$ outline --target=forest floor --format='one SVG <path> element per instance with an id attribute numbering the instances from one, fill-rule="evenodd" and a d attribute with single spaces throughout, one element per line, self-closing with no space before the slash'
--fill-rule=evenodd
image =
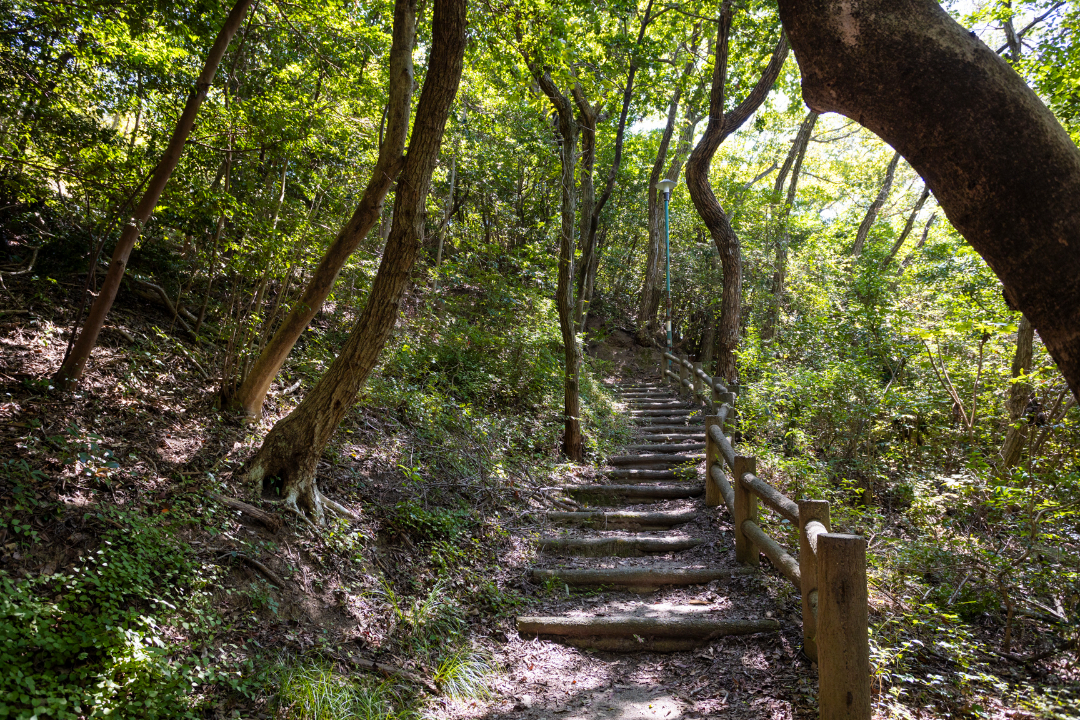
<path id="1" fill-rule="evenodd" d="M 361 406 L 344 422 L 332 455 L 319 466 L 321 490 L 358 511 L 359 522 L 317 533 L 288 521 L 279 530 L 222 504 L 219 495 L 242 499 L 275 514 L 275 508 L 238 484 L 232 474 L 253 451 L 262 435 L 295 401 L 287 395 L 274 396 L 260 426 L 246 427 L 213 407 L 216 382 L 207 355 L 173 337 L 159 308 L 126 297 L 113 311 L 80 389 L 66 396 L 53 392 L 48 381 L 64 354 L 72 312 L 64 300 L 70 288 L 12 277 L 0 294 L 0 446 L 6 475 L 0 478 L 0 569 L 10 577 L 46 582 L 73 572 L 108 540 L 149 522 L 160 523 L 206 571 L 209 605 L 187 618 L 208 619 L 200 628 L 178 620 L 163 631 L 176 659 L 186 653 L 236 670 L 239 682 L 198 685 L 202 717 L 283 717 L 273 695 L 281 677 L 259 666 L 317 657 L 343 673 L 356 672 L 355 659 L 370 659 L 426 679 L 435 675 L 443 646 L 463 643 L 486 660 L 486 691 L 454 697 L 417 694 L 425 715 L 432 717 L 684 719 L 704 717 L 807 718 L 816 715 L 816 670 L 801 654 L 797 602 L 771 577 L 745 579 L 759 591 L 759 611 L 782 620 L 780 634 L 720 639 L 693 653 L 619 655 L 586 651 L 517 636 L 514 616 L 539 611 L 595 611 L 599 596 L 530 583 L 528 569 L 535 559 L 537 496 L 506 487 L 483 490 L 512 497 L 476 497 L 483 517 L 456 530 L 420 532 L 438 523 L 409 503 L 434 501 L 456 481 L 435 477 L 419 484 L 402 475 L 419 438 L 390 408 Z M 617 331 L 590 351 L 612 364 L 611 380 L 643 374 L 648 359 L 625 332 Z M 445 591 L 435 603 L 455 607 L 454 632 L 438 632 L 421 617 L 425 587 Z M 660 592 L 654 600 L 725 604 L 722 589 L 702 587 Z M 563 466 L 547 483 L 591 478 L 596 468 Z M 699 530 L 730 540 L 726 517 L 714 513 Z M 1029 717 L 1000 707 L 981 716 Z M 458 564 L 446 573 L 448 552 Z"/>

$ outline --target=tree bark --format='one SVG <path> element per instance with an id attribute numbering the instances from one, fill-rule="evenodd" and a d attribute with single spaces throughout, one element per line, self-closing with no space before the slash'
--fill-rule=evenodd
<path id="1" fill-rule="evenodd" d="M 395 0 L 393 34 L 389 60 L 388 96 L 386 108 L 386 127 L 377 162 L 359 203 L 348 223 L 342 228 L 325 253 L 299 298 L 260 354 L 251 370 L 233 396 L 227 399 L 228 406 L 241 411 L 249 418 L 261 417 L 263 403 L 270 386 L 297 340 L 321 308 L 347 259 L 380 218 L 385 198 L 401 167 L 408 127 L 414 75 L 412 56 L 415 33 L 416 0 Z"/>
<path id="2" fill-rule="evenodd" d="M 863 0 L 856 8 L 842 0 L 779 0 L 780 14 L 801 68 L 804 99 L 814 110 L 840 112 L 858 121 L 899 151 L 924 179 L 951 222 L 1001 279 L 1007 299 L 1031 321 L 1077 397 L 1080 389 L 1080 216 L 1074 211 L 1080 201 L 1080 151 L 1050 111 L 1004 60 L 958 24 L 933 0 Z"/>
<path id="3" fill-rule="evenodd" d="M 397 320 L 401 300 L 419 249 L 425 202 L 448 116 L 462 73 L 465 44 L 466 0 L 435 0 L 429 64 L 403 169 L 395 197 L 392 229 L 366 304 L 349 337 L 333 363 L 304 400 L 291 414 L 274 426 L 255 455 L 247 462 L 244 473 L 247 481 L 260 484 L 264 492 L 279 488 L 286 507 L 318 524 L 323 522 L 325 508 L 348 516 L 348 510 L 321 495 L 315 481 L 316 464 L 339 423 L 353 405 L 356 394 L 371 371 Z"/>
<path id="4" fill-rule="evenodd" d="M 712 189 L 709 179 L 709 170 L 712 158 L 725 138 L 739 128 L 764 100 L 779 74 L 788 53 L 787 39 L 782 35 L 765 70 L 750 93 L 729 113 L 723 113 L 732 11 L 730 3 L 725 3 L 718 24 L 715 65 L 713 70 L 708 127 L 692 153 L 686 167 L 687 187 L 697 210 L 709 231 L 720 256 L 724 275 L 719 326 L 717 330 L 717 374 L 731 384 L 739 382 L 735 354 L 740 332 L 742 268 L 740 242 Z"/>
<path id="5" fill-rule="evenodd" d="M 85 370 L 86 364 L 109 311 L 115 299 L 132 250 L 143 228 L 150 218 L 178 162 L 193 127 L 198 111 L 207 95 L 221 60 L 242 22 L 253 0 L 237 0 L 227 17 L 205 59 L 203 68 L 191 91 L 168 144 L 153 173 L 129 223 L 123 229 L 98 295 L 92 304 L 86 320 L 72 349 L 54 377 L 54 381 L 59 388 L 67 390 L 75 387 Z"/>
<path id="6" fill-rule="evenodd" d="M 786 158 L 774 185 L 774 194 L 778 199 L 783 190 L 789 171 L 791 178 L 784 203 L 776 223 L 778 225 L 775 249 L 775 264 L 771 287 L 769 306 L 761 333 L 762 340 L 771 340 L 775 337 L 783 295 L 786 283 L 787 251 L 790 237 L 788 223 L 795 197 L 801 168 L 813 129 L 819 116 L 815 111 L 811 110 L 800 126 L 791 150 Z"/>
<path id="7" fill-rule="evenodd" d="M 600 102 L 594 106 L 589 104 L 579 84 L 575 84 L 570 92 L 578 109 L 578 127 L 581 140 L 581 150 L 579 158 L 580 194 L 580 213 L 578 239 L 582 252 L 577 274 L 576 295 L 578 301 L 575 305 L 573 323 L 575 327 L 579 326 L 584 310 L 583 302 L 585 275 L 592 261 L 594 237 L 589 237 L 595 199 L 594 171 L 596 151 L 596 128 L 601 119 Z"/>
<path id="8" fill-rule="evenodd" d="M 559 262 L 556 296 L 556 302 L 564 348 L 564 428 L 563 451 L 570 460 L 577 462 L 583 461 L 583 442 L 580 424 L 580 405 L 579 390 L 580 358 L 573 316 L 573 273 L 575 197 L 574 182 L 578 128 L 570 101 L 559 90 L 548 72 L 538 72 L 534 65 L 530 65 L 541 89 L 552 104 L 556 112 L 560 142 L 561 188 L 561 216 Z"/>
<path id="9" fill-rule="evenodd" d="M 870 205 L 858 230 L 856 238 L 851 252 L 856 257 L 861 256 L 869 232 L 875 222 L 881 209 L 888 198 L 894 178 L 900 156 L 900 152 L 895 152 L 887 168 L 881 187 L 877 195 Z"/>
<path id="10" fill-rule="evenodd" d="M 1011 369 L 1013 380 L 1005 406 L 1010 418 L 1010 426 L 1000 452 L 1003 469 L 1013 468 L 1020 459 L 1028 434 L 1027 422 L 1020 423 L 1033 389 L 1029 382 L 1015 380 L 1031 373 L 1033 361 L 1033 350 L 1034 328 L 1026 316 L 1021 316 L 1018 327 L 1016 349 Z"/>

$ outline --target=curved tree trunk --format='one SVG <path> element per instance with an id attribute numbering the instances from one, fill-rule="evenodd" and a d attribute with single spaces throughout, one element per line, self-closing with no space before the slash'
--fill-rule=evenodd
<path id="1" fill-rule="evenodd" d="M 782 35 L 764 72 L 746 98 L 728 114 L 723 113 L 724 107 L 729 38 L 732 16 L 731 5 L 725 2 L 718 25 L 715 62 L 711 86 L 709 121 L 705 133 L 691 155 L 686 168 L 687 186 L 696 209 L 709 230 L 720 256 L 724 275 L 719 326 L 717 330 L 717 374 L 729 383 L 736 384 L 738 379 L 735 351 L 738 345 L 740 329 L 742 268 L 740 242 L 712 189 L 708 177 L 711 160 L 725 138 L 740 127 L 764 100 L 779 74 L 788 53 L 787 41 Z"/>
<path id="2" fill-rule="evenodd" d="M 315 484 L 315 471 L 320 456 L 344 415 L 352 408 L 357 391 L 369 375 L 398 318 L 400 303 L 419 249 L 425 202 L 448 116 L 460 80 L 465 46 L 466 0 L 435 0 L 429 65 L 400 182 L 395 197 L 393 223 L 383 257 L 364 308 L 343 348 L 319 382 L 290 415 L 276 424 L 245 468 L 245 479 L 260 484 L 264 492 L 274 488 L 280 478 L 279 489 L 287 507 L 318 523 L 323 522 L 324 506 L 344 515 L 349 511 L 322 496 Z"/>
<path id="3" fill-rule="evenodd" d="M 1080 151 L 1050 111 L 1005 60 L 958 24 L 934 0 L 862 0 L 854 13 L 852 4 L 843 0 L 779 0 L 780 14 L 800 65 L 804 98 L 814 110 L 844 113 L 871 130 L 902 154 L 924 179 L 952 223 L 1002 280 L 1009 303 L 1030 319 L 1076 396 L 1080 398 L 1080 213 Z"/>
<path id="4" fill-rule="evenodd" d="M 62 389 L 72 389 L 81 377 L 106 317 L 114 302 L 132 250 L 143 228 L 150 218 L 181 156 L 185 144 L 192 130 L 198 111 L 207 95 L 221 60 L 253 0 L 237 0 L 226 19 L 206 57 L 203 68 L 189 96 L 168 144 L 149 181 L 142 197 L 121 234 L 102 285 L 91 307 L 86 320 L 70 352 L 54 377 L 54 382 Z"/>
<path id="5" fill-rule="evenodd" d="M 386 196 L 401 167 L 408 129 L 413 83 L 412 53 L 415 35 L 416 0 L 395 0 L 392 46 L 390 51 L 386 131 L 371 178 L 353 215 L 328 248 L 301 295 L 265 347 L 233 396 L 227 399 L 228 406 L 241 411 L 250 418 L 261 417 L 263 402 L 272 382 L 297 340 L 321 308 L 347 259 L 380 218 Z"/>

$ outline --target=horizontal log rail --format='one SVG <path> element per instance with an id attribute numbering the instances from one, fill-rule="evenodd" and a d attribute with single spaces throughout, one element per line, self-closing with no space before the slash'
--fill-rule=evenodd
<path id="1" fill-rule="evenodd" d="M 706 410 L 706 466 L 705 501 L 710 508 L 725 504 L 733 519 L 736 557 L 743 565 L 756 566 L 762 553 L 801 594 L 803 625 L 803 648 L 806 655 L 819 664 L 819 717 L 831 720 L 870 720 L 870 678 L 865 537 L 830 532 L 829 502 L 820 500 L 792 500 L 756 475 L 756 458 L 737 455 L 728 431 L 736 426 L 735 395 L 722 380 L 709 376 L 698 364 L 664 351 L 661 361 L 660 380 L 674 382 L 680 394 L 702 403 Z M 759 502 L 798 529 L 799 545 L 797 556 L 787 551 L 759 525 Z"/>

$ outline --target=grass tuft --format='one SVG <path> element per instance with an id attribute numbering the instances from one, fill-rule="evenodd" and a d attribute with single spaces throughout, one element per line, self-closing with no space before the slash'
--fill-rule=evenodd
<path id="1" fill-rule="evenodd" d="M 485 654 L 465 644 L 453 649 L 441 658 L 432 679 L 444 695 L 456 700 L 473 699 L 487 699 L 493 695 L 488 679 L 494 670 L 493 661 Z"/>
<path id="2" fill-rule="evenodd" d="M 395 687 L 386 682 L 375 684 L 343 676 L 335 672 L 330 665 L 323 663 L 307 662 L 294 665 L 286 670 L 278 692 L 279 717 L 296 720 L 415 720 L 417 712 L 403 702 Z"/>

